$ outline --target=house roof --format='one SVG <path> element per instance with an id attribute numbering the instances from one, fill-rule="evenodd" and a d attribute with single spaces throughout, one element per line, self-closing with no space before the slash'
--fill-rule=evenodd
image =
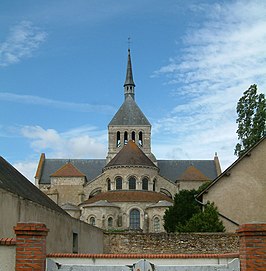
<path id="1" fill-rule="evenodd" d="M 231 173 L 229 172 L 239 163 L 247 156 L 249 156 L 252 150 L 256 148 L 259 144 L 266 139 L 266 135 L 265 135 L 255 144 L 250 148 L 240 157 L 231 165 L 221 174 L 210 183 L 210 185 L 205 188 L 202 192 L 197 195 L 197 199 L 199 199 L 201 198 L 203 194 L 207 193 L 210 188 L 212 187 L 225 176 Z"/>
<path id="2" fill-rule="evenodd" d="M 64 165 L 51 175 L 53 177 L 85 177 L 86 175 L 81 172 L 69 161 L 68 163 Z"/>
<path id="3" fill-rule="evenodd" d="M 116 190 L 114 191 L 102 192 L 87 200 L 80 205 L 93 203 L 102 200 L 106 200 L 109 202 L 147 202 L 156 203 L 160 201 L 164 201 L 173 202 L 172 199 L 161 193 L 149 191 L 144 191 L 120 190 Z"/>
<path id="4" fill-rule="evenodd" d="M 138 106 L 133 98 L 129 95 L 130 96 L 127 96 L 125 100 L 109 124 L 109 126 L 151 126 L 151 125 L 141 110 Z"/>
<path id="5" fill-rule="evenodd" d="M 23 198 L 34 202 L 53 210 L 61 213 L 66 214 L 66 212 L 47 196 L 42 192 L 33 184 L 25 177 L 10 164 L 2 157 L 0 155 L 0 188 L 10 192 L 19 196 Z"/>
<path id="6" fill-rule="evenodd" d="M 116 166 L 126 165 L 129 166 L 147 166 L 157 168 L 156 166 L 144 153 L 131 139 L 127 144 L 123 146 L 123 147 L 115 157 L 107 164 L 105 168 Z"/>

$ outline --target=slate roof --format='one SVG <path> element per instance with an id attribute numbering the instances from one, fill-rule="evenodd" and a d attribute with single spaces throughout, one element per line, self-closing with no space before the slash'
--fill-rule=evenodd
<path id="1" fill-rule="evenodd" d="M 115 157 L 107 164 L 105 168 L 122 165 L 133 166 L 147 166 L 157 168 L 156 166 L 144 153 L 132 140 L 129 140 L 127 144 L 123 146 L 123 147 Z"/>
<path id="2" fill-rule="evenodd" d="M 160 170 L 160 175 L 164 177 L 173 182 L 177 181 L 175 180 L 180 180 L 180 178 L 187 168 L 192 165 L 205 175 L 208 179 L 212 180 L 216 178 L 217 177 L 217 173 L 215 164 L 214 160 L 157 160 L 157 164 Z"/>
<path id="3" fill-rule="evenodd" d="M 50 184 L 50 176 L 54 173 L 59 169 L 70 161 L 80 172 L 86 175 L 86 180 L 89 182 L 101 174 L 103 169 L 106 165 L 106 159 L 49 159 L 45 158 L 43 162 L 42 168 L 40 171 L 40 184 Z M 164 177 L 173 182 L 180 179 L 182 175 L 186 170 L 186 169 L 192 165 L 208 178 L 208 179 L 213 180 L 217 177 L 217 174 L 214 160 L 157 160 L 157 164 L 159 169 L 159 174 Z"/>
<path id="4" fill-rule="evenodd" d="M 109 124 L 109 126 L 118 126 L 122 125 L 129 126 L 151 126 L 151 125 L 141 110 L 138 106 L 133 98 L 129 95 L 130 96 L 127 96 L 124 102 L 119 109 Z"/>
<path id="5" fill-rule="evenodd" d="M 142 191 L 144 190 L 139 191 L 133 190 L 135 191 L 129 190 L 116 190 L 114 191 L 102 192 L 87 200 L 80 205 L 93 203 L 102 200 L 106 200 L 109 202 L 151 202 L 156 203 L 160 201 L 164 201 L 173 202 L 172 199 L 161 193 L 150 191 Z"/>
<path id="6" fill-rule="evenodd" d="M 44 160 L 42 169 L 40 175 L 41 176 L 40 180 L 40 184 L 50 184 L 50 176 L 63 166 L 69 162 L 74 166 L 82 173 L 87 176 L 86 177 L 87 181 L 90 181 L 102 173 L 102 170 L 106 164 L 106 160 L 104 159 L 47 159 L 45 158 Z"/>
<path id="7" fill-rule="evenodd" d="M 19 196 L 23 198 L 39 204 L 55 211 L 65 214 L 68 214 L 62 209 L 58 205 L 42 192 L 33 184 L 25 177 L 10 164 L 2 157 L 0 155 L 0 188 L 10 192 Z"/>

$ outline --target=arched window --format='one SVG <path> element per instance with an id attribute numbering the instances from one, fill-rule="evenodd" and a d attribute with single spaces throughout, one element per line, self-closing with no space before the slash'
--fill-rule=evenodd
<path id="1" fill-rule="evenodd" d="M 160 219 L 157 217 L 155 217 L 153 221 L 154 232 L 159 232 L 160 230 Z"/>
<path id="2" fill-rule="evenodd" d="M 121 190 L 122 188 L 122 178 L 121 177 L 117 177 L 116 180 L 116 190 Z"/>
<path id="3" fill-rule="evenodd" d="M 89 222 L 91 225 L 95 226 L 95 217 L 90 217 Z"/>
<path id="4" fill-rule="evenodd" d="M 140 213 L 138 209 L 132 209 L 130 212 L 130 229 L 139 229 L 140 227 Z"/>
<path id="5" fill-rule="evenodd" d="M 136 188 L 136 181 L 135 177 L 131 176 L 129 179 L 129 189 L 135 190 Z"/>
<path id="6" fill-rule="evenodd" d="M 132 135 L 132 139 L 135 143 L 135 132 L 133 130 Z"/>
<path id="7" fill-rule="evenodd" d="M 124 144 L 125 146 L 128 142 L 128 134 L 126 130 L 124 133 Z"/>
<path id="8" fill-rule="evenodd" d="M 91 198 L 95 196 L 100 193 L 101 193 L 101 187 L 97 187 L 99 188 L 94 188 L 96 189 L 92 190 L 89 196 L 89 198 Z"/>
<path id="9" fill-rule="evenodd" d="M 122 146 L 121 145 L 120 133 L 118 130 L 116 140 L 116 146 L 118 147 Z"/>
<path id="10" fill-rule="evenodd" d="M 113 227 L 113 219 L 114 218 L 110 217 L 108 219 L 108 226 L 109 228 Z"/>
<path id="11" fill-rule="evenodd" d="M 143 134 L 140 130 L 139 134 L 139 138 L 138 142 L 139 146 L 141 146 L 142 148 L 143 144 Z"/>
<path id="12" fill-rule="evenodd" d="M 142 181 L 142 190 L 148 190 L 148 179 L 147 178 L 143 178 Z"/>
<path id="13" fill-rule="evenodd" d="M 109 178 L 107 180 L 107 190 L 110 191 L 111 189 L 111 182 Z"/>
<path id="14" fill-rule="evenodd" d="M 156 179 L 154 179 L 153 182 L 153 191 L 156 191 Z"/>

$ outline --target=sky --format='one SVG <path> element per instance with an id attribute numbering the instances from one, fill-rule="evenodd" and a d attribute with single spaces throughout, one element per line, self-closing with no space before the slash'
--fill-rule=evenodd
<path id="1" fill-rule="evenodd" d="M 135 87 L 135 97 L 137 103 L 152 125 L 152 151 L 158 159 L 212 159 L 217 152 L 223 170 L 235 161 L 234 148 L 237 142 L 236 105 L 245 90 L 252 84 L 257 84 L 259 92 L 266 93 L 266 1 L 262 0 L 245 1 L 157 0 L 24 0 L 0 0 L 0 155 L 32 181 L 41 153 L 45 153 L 47 158 L 105 158 L 107 154 L 107 125 L 124 100 L 123 88 L 126 72 L 127 50 L 130 45 Z"/>

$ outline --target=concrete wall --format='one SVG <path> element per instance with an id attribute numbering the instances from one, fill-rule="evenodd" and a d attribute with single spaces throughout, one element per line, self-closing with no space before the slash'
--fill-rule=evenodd
<path id="1" fill-rule="evenodd" d="M 19 222 L 40 222 L 45 224 L 49 230 L 47 241 L 47 253 L 56 252 L 65 252 L 71 253 L 73 250 L 73 233 L 78 234 L 78 253 L 102 253 L 103 249 L 103 235 L 102 230 L 76 219 L 71 217 L 67 213 L 66 215 L 59 213 L 40 205 L 19 197 L 16 195 L 0 189 L 0 203 L 1 201 L 0 210 L 1 218 L 0 237 L 15 237 L 13 227 Z"/>
<path id="2" fill-rule="evenodd" d="M 208 253 L 213 254 L 220 253 L 236 253 L 239 249 L 239 240 L 237 235 L 232 233 L 208 233 L 178 234 L 156 233 L 142 234 L 144 233 L 104 233 L 104 253 L 108 253 L 119 254 L 123 253 L 130 254 L 136 253 L 145 254 L 185 254 Z"/>
<path id="3" fill-rule="evenodd" d="M 0 245 L 0 271 L 8 271 L 15 270 L 15 263 L 16 251 L 16 247 L 14 246 L 10 246 Z"/>
<path id="4" fill-rule="evenodd" d="M 266 140 L 263 140 L 260 144 L 255 147 L 251 152 L 232 167 L 230 171 L 222 177 L 209 189 L 207 193 L 203 195 L 203 202 L 206 203 L 207 201 L 214 202 L 220 213 L 239 224 L 243 224 L 255 221 L 266 222 L 266 214 L 265 210 L 266 202 L 266 155 Z M 227 231 L 235 231 L 237 226 L 228 221 L 225 225 Z"/>

